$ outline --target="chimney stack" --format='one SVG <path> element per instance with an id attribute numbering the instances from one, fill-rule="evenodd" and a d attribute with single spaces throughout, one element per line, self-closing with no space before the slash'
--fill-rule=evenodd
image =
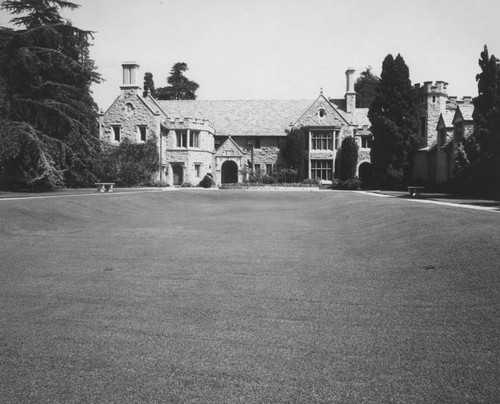
<path id="1" fill-rule="evenodd" d="M 140 90 L 140 87 L 137 83 L 137 77 L 139 66 L 136 62 L 125 62 L 122 64 L 123 72 L 123 83 L 120 88 L 123 90 L 136 90 L 136 91 Z"/>
<path id="2" fill-rule="evenodd" d="M 354 89 L 354 76 L 355 68 L 350 67 L 345 71 L 346 77 L 346 92 L 345 96 L 346 106 L 346 112 L 353 112 L 356 107 L 356 93 Z"/>

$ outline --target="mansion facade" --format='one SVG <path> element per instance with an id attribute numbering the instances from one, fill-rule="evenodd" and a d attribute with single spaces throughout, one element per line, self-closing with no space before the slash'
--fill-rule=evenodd
<path id="1" fill-rule="evenodd" d="M 289 131 L 295 128 L 303 128 L 308 135 L 308 178 L 317 179 L 328 185 L 336 175 L 336 157 L 342 141 L 346 136 L 354 136 L 359 144 L 358 172 L 362 176 L 371 174 L 370 149 L 371 136 L 366 108 L 356 108 L 356 94 L 354 90 L 354 68 L 346 71 L 347 90 L 344 98 L 337 100 L 327 99 L 321 92 L 315 100 L 183 100 L 164 101 L 155 99 L 150 95 L 143 96 L 141 87 L 137 85 L 137 80 L 139 65 L 134 62 L 127 62 L 122 65 L 123 71 L 123 84 L 119 95 L 108 109 L 100 115 L 100 139 L 116 146 L 125 139 L 140 143 L 153 136 L 157 137 L 160 156 L 159 180 L 171 186 L 177 186 L 187 182 L 196 185 L 209 172 L 217 184 L 242 182 L 246 181 L 249 167 L 264 174 L 271 174 L 288 166 L 280 150 Z"/>
<path id="2" fill-rule="evenodd" d="M 288 166 L 280 150 L 289 132 L 300 128 L 306 136 L 307 177 L 328 184 L 339 175 L 337 159 L 342 139 L 353 135 L 358 145 L 357 176 L 366 181 L 371 177 L 370 146 L 372 137 L 367 108 L 356 108 L 356 94 L 354 90 L 354 69 L 350 68 L 346 70 L 346 93 L 342 99 L 329 99 L 321 93 L 314 100 L 156 100 L 148 93 L 145 97 L 137 81 L 139 65 L 134 62 L 126 62 L 122 64 L 123 80 L 120 93 L 106 112 L 100 114 L 100 139 L 115 146 L 125 139 L 141 144 L 151 137 L 157 138 L 160 162 L 158 180 L 171 186 L 179 186 L 186 182 L 196 186 L 207 173 L 211 174 L 216 184 L 246 182 L 249 167 L 264 174 L 272 174 Z M 413 175 L 415 182 L 428 185 L 444 183 L 453 178 L 455 154 L 461 139 L 473 131 L 472 118 L 473 107 L 471 96 L 458 99 L 447 95 L 447 83 L 442 81 L 414 85 L 418 100 L 421 147 L 414 159 Z"/>

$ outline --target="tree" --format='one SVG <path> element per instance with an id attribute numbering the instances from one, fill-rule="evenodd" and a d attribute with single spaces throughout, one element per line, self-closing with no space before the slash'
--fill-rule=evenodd
<path id="1" fill-rule="evenodd" d="M 365 71 L 362 72 L 354 84 L 354 88 L 357 94 L 356 101 L 356 108 L 369 108 L 372 102 L 375 97 L 380 78 L 372 73 L 372 67 L 367 67 Z"/>
<path id="2" fill-rule="evenodd" d="M 348 136 L 343 139 L 339 152 L 339 159 L 340 179 L 344 181 L 352 179 L 356 177 L 356 173 L 358 158 L 358 146 L 354 137 L 352 136 Z"/>
<path id="3" fill-rule="evenodd" d="M 486 44 L 479 60 L 481 71 L 476 77 L 478 88 L 478 96 L 473 99 L 474 109 L 473 115 L 474 129 L 472 135 L 462 140 L 456 155 L 456 179 L 467 189 L 476 193 L 499 192 L 500 170 L 500 68 L 498 64 L 499 60 L 493 55 L 489 56 Z"/>
<path id="4" fill-rule="evenodd" d="M 416 103 L 416 96 L 409 77 L 409 69 L 399 53 L 395 59 L 390 53 L 383 61 L 380 83 L 377 89 L 377 93 L 372 103 L 368 114 L 372 127 L 373 139 L 371 151 L 371 159 L 375 178 L 382 187 L 400 187 L 410 180 L 413 156 L 418 146 L 418 117 Z"/>
<path id="5" fill-rule="evenodd" d="M 148 92 L 150 93 L 152 97 L 156 98 L 156 93 L 155 86 L 153 78 L 153 74 L 149 72 L 146 72 L 144 76 L 143 95 L 145 97 L 147 96 Z"/>
<path id="6" fill-rule="evenodd" d="M 155 136 L 151 136 L 145 143 L 133 143 L 128 139 L 124 139 L 119 146 L 106 145 L 104 152 L 104 168 L 102 177 L 102 181 L 115 182 L 117 186 L 149 186 L 154 184 L 159 168 L 159 154 L 157 144 L 158 140 Z"/>
<path id="7" fill-rule="evenodd" d="M 305 178 L 307 178 L 307 152 L 308 142 L 306 141 L 307 137 L 307 132 L 301 128 L 293 128 L 288 134 L 285 140 L 283 147 L 281 148 L 281 152 L 288 164 L 289 168 L 297 170 L 297 180 L 300 181 Z"/>
<path id="8" fill-rule="evenodd" d="M 196 92 L 199 87 L 197 83 L 188 79 L 184 74 L 188 69 L 187 64 L 183 62 L 177 62 L 172 68 L 170 75 L 167 79 L 167 82 L 170 86 L 158 88 L 156 92 L 159 100 L 192 100 L 196 99 Z"/>
<path id="9" fill-rule="evenodd" d="M 0 124 L 0 177 L 3 185 L 36 188 L 49 188 L 71 185 L 75 186 L 88 185 L 95 181 L 100 162 L 100 145 L 98 137 L 97 106 L 91 97 L 90 84 L 99 82 L 100 76 L 96 73 L 94 63 L 89 57 L 89 49 L 92 33 L 74 27 L 59 15 L 59 10 L 66 8 L 72 10 L 78 8 L 77 4 L 61 0 L 11 0 L 2 2 L 2 9 L 21 16 L 11 19 L 13 23 L 24 28 L 17 30 L 2 28 L 0 32 L 0 87 L 2 120 Z"/>

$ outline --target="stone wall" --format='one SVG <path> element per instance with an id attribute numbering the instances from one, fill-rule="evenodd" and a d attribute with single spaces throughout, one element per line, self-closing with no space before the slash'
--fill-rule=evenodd
<path id="1" fill-rule="evenodd" d="M 120 96 L 100 118 L 101 128 L 101 139 L 111 144 L 119 144 L 114 139 L 114 133 L 112 127 L 115 125 L 120 126 L 120 134 L 121 140 L 128 139 L 133 142 L 140 142 L 140 137 L 138 127 L 143 125 L 147 127 L 147 138 L 154 135 L 159 136 L 160 130 L 160 115 L 148 108 L 134 89 L 123 90 Z"/>

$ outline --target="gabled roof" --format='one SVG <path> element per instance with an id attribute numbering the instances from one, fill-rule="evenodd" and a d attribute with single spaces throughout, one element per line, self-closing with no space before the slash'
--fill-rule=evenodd
<path id="1" fill-rule="evenodd" d="M 444 113 L 440 114 L 440 115 L 436 129 L 442 128 L 443 127 L 448 128 L 452 128 L 453 126 L 453 119 L 456 111 L 452 111 L 447 109 Z"/>
<path id="2" fill-rule="evenodd" d="M 219 156 L 240 157 L 245 155 L 248 154 L 244 152 L 232 138 L 230 135 L 217 150 L 215 155 Z"/>
<path id="3" fill-rule="evenodd" d="M 455 124 L 455 123 L 459 118 L 463 121 L 473 121 L 473 117 L 472 117 L 474 110 L 474 105 L 472 104 L 465 104 L 467 105 L 463 105 L 457 106 L 452 123 Z"/>
<path id="4" fill-rule="evenodd" d="M 180 118 L 196 118 L 209 120 L 215 127 L 217 136 L 286 136 L 285 130 L 312 104 L 313 100 L 175 100 L 171 101 L 159 100 L 158 104 L 171 119 Z"/>
<path id="5" fill-rule="evenodd" d="M 313 127 L 330 126 L 339 127 L 349 125 L 349 121 L 339 111 L 334 104 L 333 104 L 321 94 L 318 97 L 300 117 L 294 122 L 294 126 L 303 127 Z M 320 116 L 319 112 L 322 108 L 325 112 L 324 116 Z"/>

